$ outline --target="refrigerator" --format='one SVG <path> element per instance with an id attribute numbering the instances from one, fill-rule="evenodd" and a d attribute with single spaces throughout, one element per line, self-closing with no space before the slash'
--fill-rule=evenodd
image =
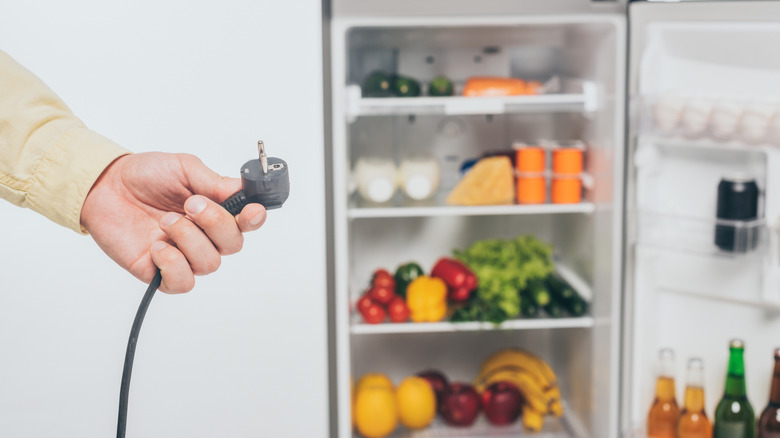
<path id="1" fill-rule="evenodd" d="M 330 5 L 328 41 L 330 176 L 331 258 L 331 388 L 333 437 L 359 436 L 351 421 L 353 382 L 365 373 L 386 373 L 395 383 L 424 369 L 442 370 L 451 381 L 472 382 L 484 358 L 503 347 L 520 347 L 541 357 L 557 372 L 565 414 L 560 418 L 548 417 L 541 432 L 526 432 L 519 423 L 503 427 L 491 426 L 482 416 L 470 427 L 453 427 L 438 418 L 427 428 L 415 431 L 398 426 L 392 437 L 474 437 L 532 435 L 547 437 L 641 437 L 654 393 L 659 349 L 672 348 L 676 353 L 677 400 L 682 401 L 686 358 L 704 359 L 706 413 L 711 417 L 724 388 L 730 338 L 745 339 L 748 395 L 757 413 L 766 405 L 771 375 L 773 348 L 780 344 L 780 245 L 777 226 L 780 209 L 780 2 L 620 2 L 569 0 L 542 2 L 493 0 L 454 2 L 365 2 L 337 0 Z M 556 269 L 589 303 L 586 316 L 517 318 L 496 326 L 489 323 L 367 323 L 354 308 L 375 270 L 417 261 L 428 272 L 437 259 L 482 239 L 509 238 L 530 234 L 552 245 Z M 462 178 L 465 161 L 492 153 L 514 154 L 521 145 L 543 145 L 547 153 L 547 198 L 542 203 L 481 206 L 450 206 L 445 199 Z M 363 185 L 360 161 L 392 166 L 401 179 L 405 160 L 421 156 L 436 163 L 438 178 L 430 199 L 416 200 L 407 189 L 393 187 L 391 198 L 376 203 Z M 584 148 L 581 202 L 552 203 L 551 150 L 574 143 Z M 756 218 L 732 221 L 717 214 L 719 184 L 724 178 L 754 180 L 758 196 Z M 466 97 L 459 95 L 468 77 L 516 77 L 540 82 L 541 93 L 518 96 Z M 363 90 L 366 77 L 377 70 L 414 78 L 423 85 L 420 97 L 369 97 Z M 456 92 L 450 97 L 428 97 L 428 83 L 441 74 L 453 80 Z M 731 232 L 732 246 L 716 245 L 716 232 Z"/>

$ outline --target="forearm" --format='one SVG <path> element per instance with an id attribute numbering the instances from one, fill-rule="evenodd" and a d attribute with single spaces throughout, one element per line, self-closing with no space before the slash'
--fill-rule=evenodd
<path id="1" fill-rule="evenodd" d="M 55 222 L 79 232 L 84 232 L 79 222 L 83 203 L 90 189 L 105 168 L 118 157 L 129 152 L 113 142 L 89 130 L 45 84 L 6 54 L 0 50 L 0 197 L 20 206 L 29 208 L 40 213 Z"/>

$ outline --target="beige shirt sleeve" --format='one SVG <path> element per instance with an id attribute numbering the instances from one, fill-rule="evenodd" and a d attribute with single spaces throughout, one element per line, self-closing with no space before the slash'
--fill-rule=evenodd
<path id="1" fill-rule="evenodd" d="M 57 223 L 80 233 L 87 234 L 80 224 L 80 216 L 83 203 L 92 186 L 104 169 L 118 157 L 129 152 L 125 149 L 97 133 L 90 131 L 44 83 L 5 53 L 0 50 L 0 197 L 20 206 L 30 208 Z"/>

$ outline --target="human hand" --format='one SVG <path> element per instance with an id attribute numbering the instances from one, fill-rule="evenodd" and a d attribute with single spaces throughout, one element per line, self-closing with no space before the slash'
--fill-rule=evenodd
<path id="1" fill-rule="evenodd" d="M 151 282 L 158 266 L 162 275 L 161 291 L 171 293 L 189 292 L 195 285 L 194 275 L 205 275 L 215 271 L 221 263 L 221 256 L 238 252 L 243 246 L 243 233 L 260 228 L 266 219 L 266 209 L 260 204 L 248 204 L 235 218 L 218 204 L 242 188 L 239 179 L 222 177 L 205 166 L 197 157 L 187 154 L 170 154 L 153 152 L 122 156 L 113 162 L 96 181 L 84 202 L 81 214 L 81 223 L 104 252 L 117 263 L 137 278 L 147 283 Z"/>

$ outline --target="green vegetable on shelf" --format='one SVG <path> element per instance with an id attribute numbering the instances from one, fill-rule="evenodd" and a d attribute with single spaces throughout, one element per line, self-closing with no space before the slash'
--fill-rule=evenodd
<path id="1" fill-rule="evenodd" d="M 560 303 L 555 300 L 553 300 L 543 307 L 545 311 L 550 317 L 555 318 L 559 318 L 563 316 L 563 309 Z"/>
<path id="2" fill-rule="evenodd" d="M 489 321 L 497 323 L 519 316 L 521 312 L 521 291 L 527 287 L 530 281 L 543 280 L 553 271 L 554 267 L 551 257 L 551 246 L 532 236 L 521 236 L 510 240 L 496 239 L 477 241 L 464 251 L 454 251 L 455 257 L 467 265 L 478 278 L 479 288 L 466 305 L 456 311 L 458 321 Z"/>
<path id="3" fill-rule="evenodd" d="M 395 283 L 395 291 L 398 296 L 406 297 L 407 288 L 410 283 L 418 277 L 424 275 L 424 272 L 420 265 L 414 262 L 408 262 L 398 267 L 394 275 Z"/>
<path id="4" fill-rule="evenodd" d="M 399 97 L 415 97 L 420 95 L 420 86 L 419 82 L 411 78 L 403 76 L 397 75 L 392 80 L 392 90 L 393 94 Z"/>
<path id="5" fill-rule="evenodd" d="M 454 92 L 454 88 L 451 80 L 444 76 L 439 76 L 430 81 L 428 93 L 431 96 L 452 96 Z"/>
<path id="6" fill-rule="evenodd" d="M 564 280 L 555 274 L 551 274 L 544 280 L 554 299 L 560 303 L 562 307 L 566 309 L 571 316 L 578 317 L 586 314 L 588 306 L 587 302 Z"/>
<path id="7" fill-rule="evenodd" d="M 362 93 L 363 97 L 387 97 L 392 95 L 391 82 L 391 76 L 381 71 L 374 71 L 366 77 L 363 84 Z"/>
<path id="8" fill-rule="evenodd" d="M 527 294 L 530 299 L 539 306 L 543 307 L 548 304 L 551 300 L 551 296 L 549 291 L 545 285 L 543 281 L 535 280 L 530 282 L 527 288 Z"/>
<path id="9" fill-rule="evenodd" d="M 521 315 L 524 317 L 531 318 L 539 316 L 539 306 L 532 300 L 524 294 L 521 298 Z"/>

